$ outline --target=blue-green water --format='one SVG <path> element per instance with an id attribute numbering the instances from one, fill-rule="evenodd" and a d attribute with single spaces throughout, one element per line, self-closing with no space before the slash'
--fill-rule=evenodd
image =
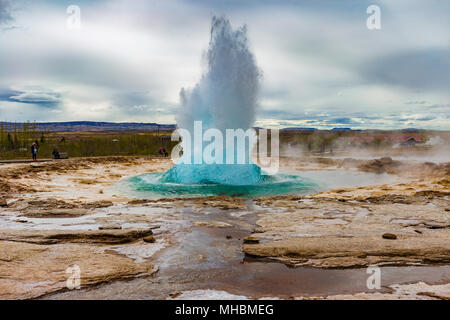
<path id="1" fill-rule="evenodd" d="M 258 185 L 266 181 L 268 176 L 264 174 L 261 168 L 257 165 L 252 163 L 246 164 L 176 164 L 162 175 L 159 180 L 160 182 L 196 185 L 215 185 L 213 184 L 222 185 L 235 186 L 250 185 Z"/>
<path id="2" fill-rule="evenodd" d="M 126 193 L 130 193 L 137 197 L 142 198 L 177 197 L 192 197 L 205 196 L 224 195 L 236 197 L 256 197 L 272 195 L 289 194 L 304 194 L 318 191 L 318 186 L 313 180 L 295 175 L 287 174 L 280 174 L 272 176 L 265 176 L 260 182 L 249 184 L 241 184 L 237 185 L 213 183 L 214 182 L 204 181 L 200 183 L 181 183 L 173 182 L 170 175 L 165 172 L 159 172 L 157 173 L 148 173 L 132 177 L 122 181 L 122 187 L 126 189 Z"/>

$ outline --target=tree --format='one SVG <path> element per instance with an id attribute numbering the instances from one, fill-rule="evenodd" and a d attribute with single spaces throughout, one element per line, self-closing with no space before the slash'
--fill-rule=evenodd
<path id="1" fill-rule="evenodd" d="M 7 137 L 8 147 L 11 151 L 14 147 L 14 144 L 11 134 L 8 131 Z"/>

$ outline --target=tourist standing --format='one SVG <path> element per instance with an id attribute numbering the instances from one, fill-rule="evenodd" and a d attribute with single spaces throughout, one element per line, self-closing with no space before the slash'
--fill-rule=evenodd
<path id="1" fill-rule="evenodd" d="M 31 149 L 32 157 L 33 161 L 37 161 L 37 157 L 38 147 L 36 143 L 34 143 L 31 145 Z"/>

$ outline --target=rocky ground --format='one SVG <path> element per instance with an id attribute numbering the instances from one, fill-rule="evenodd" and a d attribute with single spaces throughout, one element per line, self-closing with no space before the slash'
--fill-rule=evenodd
<path id="1" fill-rule="evenodd" d="M 255 230 L 255 234 L 261 241 L 257 244 L 245 244 L 243 250 L 250 255 L 275 259 L 294 266 L 302 265 L 325 268 L 339 268 L 360 267 L 374 264 L 391 265 L 423 264 L 428 263 L 448 263 L 450 259 L 450 204 L 447 180 L 435 177 L 434 180 L 386 185 L 334 190 L 303 197 L 286 196 L 260 199 L 255 202 L 263 208 L 277 208 L 276 212 L 261 213 L 256 223 L 260 226 Z"/>
<path id="2" fill-rule="evenodd" d="M 154 275 L 158 268 L 154 263 L 154 254 L 177 244 L 177 232 L 191 228 L 230 228 L 230 222 L 223 219 L 187 219 L 182 212 L 188 208 L 193 212 L 215 210 L 252 217 L 253 229 L 243 241 L 242 250 L 247 256 L 276 261 L 292 266 L 305 266 L 319 268 L 352 268 L 373 265 L 437 265 L 450 263 L 450 163 L 442 164 L 394 161 L 389 158 L 366 160 L 321 158 L 295 159 L 282 159 L 282 167 L 291 170 L 358 170 L 362 172 L 388 173 L 399 177 L 397 182 L 386 185 L 341 188 L 306 196 L 276 196 L 250 200 L 223 196 L 189 199 L 171 199 L 149 200 L 128 198 L 116 192 L 113 187 L 121 178 L 141 173 L 167 170 L 171 165 L 170 160 L 127 157 L 105 157 L 30 164 L 0 165 L 0 299 L 23 299 L 40 297 L 67 289 L 66 283 L 72 266 L 77 265 L 82 270 L 81 287 L 87 287 L 127 279 Z M 440 298 L 450 297 L 447 282 L 439 285 L 427 287 L 426 294 L 417 297 Z M 360 294 L 335 296 L 338 298 L 379 298 L 383 296 Z M 384 296 L 391 299 L 401 295 L 402 291 L 396 290 L 394 296 Z"/>

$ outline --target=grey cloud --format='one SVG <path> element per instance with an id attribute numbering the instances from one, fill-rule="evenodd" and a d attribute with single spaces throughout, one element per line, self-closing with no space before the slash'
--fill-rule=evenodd
<path id="1" fill-rule="evenodd" d="M 332 124 L 359 124 L 360 122 L 354 120 L 348 117 L 340 117 L 342 118 L 337 118 L 327 119 L 325 122 Z"/>
<path id="2" fill-rule="evenodd" d="M 114 104 L 121 108 L 126 108 L 136 106 L 147 105 L 150 103 L 154 102 L 154 100 L 151 96 L 149 91 L 143 91 L 145 92 L 137 91 L 132 91 L 128 92 L 124 92 L 118 93 L 114 95 L 113 100 Z"/>
<path id="3" fill-rule="evenodd" d="M 179 106 L 165 103 L 158 102 L 157 98 L 153 97 L 150 91 L 132 91 L 128 92 L 123 92 L 115 94 L 113 98 L 113 104 L 119 108 L 124 114 L 133 115 L 143 115 L 148 116 L 157 113 L 163 115 L 169 115 L 173 114 Z"/>
<path id="4" fill-rule="evenodd" d="M 9 101 L 11 96 L 17 95 L 21 93 L 21 92 L 8 89 L 1 89 L 0 87 L 0 101 Z"/>
<path id="5" fill-rule="evenodd" d="M 434 104 L 426 106 L 426 108 L 431 109 L 446 109 L 449 114 L 450 112 L 450 104 Z"/>
<path id="6" fill-rule="evenodd" d="M 126 0 L 113 0 L 114 5 L 105 5 L 104 1 L 82 3 L 84 33 L 90 26 L 108 30 L 113 25 L 121 32 L 98 33 L 96 29 L 78 44 L 76 34 L 67 34 L 70 43 L 61 38 L 56 27 L 41 28 L 42 22 L 54 23 L 61 13 L 59 5 L 46 1 L 48 8 L 36 2 L 27 10 L 13 11 L 18 24 L 27 21 L 27 28 L 11 32 L 0 38 L 1 62 L 0 86 L 7 88 L 19 87 L 29 83 L 38 83 L 46 88 L 18 91 L 0 90 L 0 109 L 10 109 L 12 119 L 20 110 L 36 120 L 65 119 L 77 111 L 77 119 L 144 119 L 173 114 L 177 106 L 175 101 L 180 87 L 193 85 L 198 77 L 195 73 L 200 67 L 201 50 L 207 47 L 210 13 L 227 14 L 235 26 L 247 22 L 250 31 L 249 36 L 266 83 L 261 92 L 261 100 L 265 108 L 259 111 L 258 118 L 320 126 L 344 125 L 366 127 L 384 127 L 393 123 L 398 126 L 407 120 L 445 127 L 445 119 L 449 118 L 449 81 L 450 51 L 437 48 L 444 36 L 438 30 L 448 30 L 448 20 L 442 19 L 449 4 L 431 0 L 426 5 L 417 0 L 380 1 L 383 28 L 380 32 L 365 29 L 366 7 L 374 1 L 364 0 L 337 1 L 333 0 L 304 1 L 292 0 L 213 0 L 135 1 L 131 7 Z M 12 1 L 0 0 L 0 21 L 11 20 L 10 4 L 16 6 Z M 401 7 L 412 4 L 415 10 L 405 12 Z M 65 90 L 60 96 L 45 89 Z M 51 108 L 52 113 L 39 113 L 43 108 Z M 136 43 L 127 41 L 136 33 Z M 414 20 L 414 12 L 420 12 L 419 20 Z M 411 36 L 406 36 L 403 32 L 408 26 Z M 437 121 L 425 119 L 435 115 Z M 4 31 L 10 24 L 0 26 Z M 114 43 L 122 44 L 118 49 Z M 115 40 L 108 39 L 109 33 Z M 72 113 L 63 113 L 67 109 Z"/>
<path id="7" fill-rule="evenodd" d="M 226 9 L 230 10 L 247 8 L 251 9 L 265 7 L 269 9 L 275 7 L 293 7 L 304 10 L 319 11 L 340 12 L 343 14 L 361 13 L 361 9 L 364 13 L 366 8 L 374 2 L 371 0 L 349 0 L 345 1 L 323 0 L 309 1 L 287 0 L 248 0 L 244 1 L 240 0 L 211 0 L 207 1 L 201 0 L 188 0 L 187 2 L 195 3 L 199 5 L 217 9 Z"/>
<path id="8" fill-rule="evenodd" d="M 258 111 L 258 114 L 260 118 L 276 118 L 288 120 L 295 120 L 302 119 L 302 115 L 298 113 L 290 112 L 285 110 L 273 109 L 266 109 Z"/>
<path id="9" fill-rule="evenodd" d="M 309 124 L 316 124 L 318 123 L 330 125 L 331 124 L 360 124 L 360 122 L 353 119 L 353 117 L 369 119 L 369 117 L 359 115 L 351 114 L 345 117 L 339 117 L 337 113 L 332 113 L 325 115 L 318 113 L 313 113 L 307 114 L 300 112 L 297 113 L 274 109 L 264 110 L 260 114 L 260 118 L 282 119 L 292 121 L 300 120 L 304 121 Z M 377 119 L 377 117 L 373 117 L 371 118 Z"/>
<path id="10" fill-rule="evenodd" d="M 0 100 L 14 102 L 24 103 L 38 105 L 44 107 L 56 107 L 61 101 L 61 96 L 59 93 L 39 91 L 17 91 L 10 95 L 9 96 L 8 92 L 0 93 Z"/>
<path id="11" fill-rule="evenodd" d="M 343 126 L 354 128 L 394 128 L 403 127 L 406 123 L 413 122 L 419 126 L 426 126 L 429 121 L 449 118 L 444 114 L 437 114 L 427 115 L 410 113 L 406 114 L 384 114 L 366 115 L 360 112 L 348 113 L 343 116 L 339 116 L 339 112 L 328 112 L 327 114 L 313 113 L 306 114 L 300 113 L 292 113 L 275 110 L 264 110 L 259 120 L 264 122 L 264 119 L 280 119 L 277 124 L 284 126 L 294 126 L 324 128 L 342 127 Z M 296 124 L 297 120 L 299 124 Z"/>
<path id="12" fill-rule="evenodd" d="M 421 117 L 414 120 L 423 121 L 428 121 L 433 120 L 437 118 L 436 116 L 424 116 L 426 117 Z"/>
<path id="13" fill-rule="evenodd" d="M 11 15 L 11 5 L 10 0 L 0 0 L 0 25 L 12 21 L 13 19 Z"/>
<path id="14" fill-rule="evenodd" d="M 75 52 L 60 52 L 56 50 L 56 52 L 52 51 L 41 53 L 43 55 L 39 56 L 43 69 L 39 71 L 53 75 L 57 79 L 59 78 L 67 82 L 82 83 L 84 84 L 122 88 L 127 85 L 138 85 L 143 77 L 143 70 L 141 74 L 125 70 L 123 66 L 107 56 L 99 55 L 89 55 L 80 50 Z"/>
<path id="15" fill-rule="evenodd" d="M 415 101 L 409 101 L 405 102 L 405 104 L 410 105 L 422 105 L 427 104 L 427 101 L 421 100 L 423 101 L 419 101 L 417 100 Z"/>
<path id="16" fill-rule="evenodd" d="M 411 51 L 390 54 L 382 57 L 377 57 L 370 61 L 366 62 L 364 67 L 361 72 L 362 76 L 372 82 L 400 86 L 416 90 L 432 90 L 436 89 L 448 91 L 450 84 L 450 51 L 447 49 L 427 49 L 429 50 Z"/>
<path id="17" fill-rule="evenodd" d="M 20 94 L 15 96 L 11 96 L 10 99 L 13 100 L 20 102 L 29 103 L 54 103 L 59 102 L 59 98 L 53 95 L 45 93 L 22 93 Z"/>

